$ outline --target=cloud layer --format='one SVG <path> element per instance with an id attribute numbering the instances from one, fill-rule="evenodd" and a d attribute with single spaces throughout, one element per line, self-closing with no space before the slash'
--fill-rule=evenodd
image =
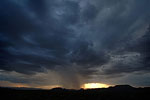
<path id="1" fill-rule="evenodd" d="M 150 17 L 149 8 L 150 1 L 148 0 L 100 0 L 54 0 L 56 1 L 48 0 L 8 0 L 6 1 L 0 1 L 0 63 L 1 75 L 0 80 L 4 81 L 17 82 L 17 80 L 21 80 L 28 84 L 34 83 L 41 84 L 58 84 L 66 87 L 77 88 L 85 82 L 93 80 L 94 81 L 100 81 L 107 78 L 110 79 L 117 79 L 136 72 L 140 72 L 149 73 L 150 71 L 150 34 Z M 42 83 L 37 83 L 40 81 L 37 76 L 39 73 L 43 73 L 42 75 L 44 82 Z M 143 83 L 138 85 L 150 85 L 150 83 L 145 83 L 143 77 L 139 77 L 134 79 L 137 81 L 143 78 Z M 25 76 L 30 75 L 34 77 L 35 82 L 31 79 Z M 18 74 L 24 75 L 25 78 L 20 78 Z M 8 75 L 11 71 L 14 77 Z M 47 79 L 50 78 L 55 78 L 56 80 Z M 130 82 L 126 77 L 127 83 Z"/>

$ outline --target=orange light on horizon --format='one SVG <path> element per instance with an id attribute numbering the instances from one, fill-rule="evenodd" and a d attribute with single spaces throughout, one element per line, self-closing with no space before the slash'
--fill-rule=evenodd
<path id="1" fill-rule="evenodd" d="M 19 87 L 17 88 L 26 87 L 31 87 L 27 84 L 19 83 L 15 83 L 7 81 L 0 81 L 0 86 L 5 87 Z"/>
<path id="2" fill-rule="evenodd" d="M 19 87 L 17 88 L 26 87 L 28 88 L 31 87 L 25 84 L 17 84 L 12 87 Z"/>
<path id="3" fill-rule="evenodd" d="M 34 88 L 38 88 L 45 89 L 50 89 L 54 88 L 63 87 L 59 85 L 49 85 L 47 86 L 38 86 Z"/>
<path id="4" fill-rule="evenodd" d="M 102 88 L 107 88 L 111 85 L 99 83 L 86 83 L 81 87 L 85 89 L 89 89 Z"/>

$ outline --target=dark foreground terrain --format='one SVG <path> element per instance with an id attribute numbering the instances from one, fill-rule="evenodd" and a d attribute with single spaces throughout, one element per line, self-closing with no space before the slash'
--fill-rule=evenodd
<path id="1" fill-rule="evenodd" d="M 69 90 L 60 88 L 56 88 L 51 90 L 41 90 L 25 89 L 7 88 L 0 88 L 0 100 L 150 100 L 150 88 L 135 88 L 125 85 L 127 86 L 123 85 L 125 86 L 118 86 L 112 87 L 105 89 L 96 89 L 82 90 L 84 89 L 78 90 Z"/>

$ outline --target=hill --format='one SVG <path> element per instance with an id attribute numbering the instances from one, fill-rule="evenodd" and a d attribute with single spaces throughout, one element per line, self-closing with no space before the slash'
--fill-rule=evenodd
<path id="1" fill-rule="evenodd" d="M 76 90 L 72 90 L 60 88 L 56 88 L 49 90 L 45 90 L 23 89 L 7 88 L 0 88 L 0 99 L 3 100 L 113 100 L 111 99 L 116 100 L 150 100 L 150 95 L 149 97 L 150 92 L 150 88 L 135 88 L 128 85 L 118 85 L 113 87 L 107 88 L 95 89 L 91 89 L 83 90 L 85 89 Z"/>

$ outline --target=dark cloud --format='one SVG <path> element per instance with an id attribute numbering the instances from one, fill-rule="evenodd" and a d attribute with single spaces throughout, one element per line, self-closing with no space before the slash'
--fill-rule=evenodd
<path id="1" fill-rule="evenodd" d="M 98 12 L 98 8 L 95 8 L 97 7 L 93 5 L 88 3 L 85 8 L 82 12 L 83 14 L 82 13 L 83 17 L 82 15 L 83 19 L 81 20 L 89 21 L 93 19 L 97 16 Z"/>
<path id="2" fill-rule="evenodd" d="M 94 75 L 118 76 L 124 73 L 132 73 L 138 71 L 146 71 L 149 73 L 149 65 L 150 60 L 149 53 L 150 50 L 148 45 L 150 41 L 149 30 L 148 28 L 150 20 L 149 8 L 150 0 L 134 1 L 126 0 L 91 0 L 87 1 L 71 0 L 57 0 L 53 1 L 45 0 L 21 0 L 23 1 L 15 0 L 8 0 L 6 1 L 0 1 L 0 69 L 6 71 L 15 71 L 24 74 L 32 74 L 33 76 L 38 73 L 43 72 L 45 73 L 45 69 L 55 71 L 58 75 L 63 76 L 59 79 L 62 81 L 61 84 L 66 87 L 66 81 L 74 79 L 74 80 L 69 87 L 74 87 L 78 87 L 84 80 L 89 79 Z M 0 78 L 0 79 L 5 80 L 4 76 Z M 79 84 L 77 86 L 73 83 Z"/>
<path id="3" fill-rule="evenodd" d="M 149 51 L 150 51 L 149 46 L 150 41 L 148 40 L 150 40 L 149 31 L 150 33 L 149 26 L 146 30 L 144 35 L 143 35 L 139 38 L 134 40 L 134 39 L 130 41 L 127 42 L 124 46 L 124 47 L 119 50 L 115 51 L 115 53 L 111 55 L 111 61 L 110 59 L 109 63 L 105 64 L 102 69 L 104 71 L 100 74 L 112 75 L 115 74 L 130 73 L 140 71 L 147 73 L 149 73 L 150 68 L 149 67 L 150 62 Z"/>

